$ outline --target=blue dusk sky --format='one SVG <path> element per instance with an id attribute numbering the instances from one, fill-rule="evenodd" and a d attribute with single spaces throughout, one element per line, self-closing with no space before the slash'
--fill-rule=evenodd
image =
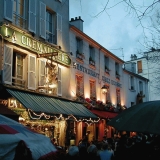
<path id="1" fill-rule="evenodd" d="M 83 32 L 99 43 L 101 45 L 123 60 L 126 61 L 130 60 L 131 54 L 135 54 L 139 57 L 143 56 L 139 52 L 140 50 L 147 51 L 143 44 L 144 40 L 144 28 L 140 24 L 135 13 L 123 3 L 119 3 L 117 6 L 113 6 L 121 0 L 110 0 L 107 8 L 105 12 L 103 10 L 107 2 L 106 0 L 70 0 L 70 19 L 80 16 L 83 21 Z M 145 5 L 142 0 L 140 0 L 139 4 L 134 4 L 138 7 L 141 5 L 146 6 L 152 3 L 154 0 L 145 0 Z M 142 20 L 142 25 L 146 27 L 150 25 L 150 21 L 148 17 L 144 17 Z M 145 30 L 145 35 L 149 36 L 150 34 L 148 30 Z M 142 13 L 146 8 L 140 7 Z"/>

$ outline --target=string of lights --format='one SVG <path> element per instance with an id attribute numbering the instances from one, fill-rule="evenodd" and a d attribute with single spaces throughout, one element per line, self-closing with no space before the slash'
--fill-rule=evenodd
<path id="1" fill-rule="evenodd" d="M 48 115 L 44 113 L 37 114 L 30 109 L 28 109 L 28 113 L 31 119 L 34 120 L 39 120 L 43 117 L 45 117 L 46 120 L 47 118 L 47 120 L 51 118 L 56 118 L 56 120 L 68 120 L 72 118 L 77 122 L 82 122 L 83 121 L 87 123 L 97 123 L 101 120 L 100 119 L 98 116 L 98 120 L 93 120 L 92 118 L 86 119 L 87 118 L 79 119 L 79 120 L 74 116 L 72 114 L 67 116 L 69 117 L 65 118 L 63 115 L 63 114 L 58 115 L 60 116 L 53 115 L 55 116 Z M 35 116 L 37 117 L 33 117 L 32 114 Z"/>

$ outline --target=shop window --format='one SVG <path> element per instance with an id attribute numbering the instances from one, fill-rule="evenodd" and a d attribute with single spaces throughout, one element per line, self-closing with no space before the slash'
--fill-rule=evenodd
<path id="1" fill-rule="evenodd" d="M 141 73 L 142 73 L 142 61 L 137 61 L 138 74 Z"/>
<path id="2" fill-rule="evenodd" d="M 76 75 L 76 95 L 79 101 L 84 101 L 84 81 L 83 76 L 79 75 Z"/>
<path id="3" fill-rule="evenodd" d="M 96 101 L 96 81 L 90 80 L 90 99 L 94 101 Z"/>
<path id="4" fill-rule="evenodd" d="M 89 46 L 89 64 L 95 66 L 95 48 L 91 46 Z"/>

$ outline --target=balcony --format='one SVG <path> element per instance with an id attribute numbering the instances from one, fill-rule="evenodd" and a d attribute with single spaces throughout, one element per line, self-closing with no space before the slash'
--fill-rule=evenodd
<path id="1" fill-rule="evenodd" d="M 89 59 L 89 64 L 94 67 L 95 67 L 95 62 L 92 58 L 91 56 Z"/>
<path id="2" fill-rule="evenodd" d="M 76 54 L 76 58 L 81 61 L 83 61 L 84 57 L 84 53 L 80 53 L 77 49 Z"/>
<path id="3" fill-rule="evenodd" d="M 116 75 L 116 79 L 120 80 L 120 75 L 116 70 L 115 77 Z"/>

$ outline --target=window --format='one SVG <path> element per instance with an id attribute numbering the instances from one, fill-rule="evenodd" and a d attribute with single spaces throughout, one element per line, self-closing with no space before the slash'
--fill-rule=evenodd
<path id="1" fill-rule="evenodd" d="M 80 100 L 84 100 L 84 80 L 82 75 L 76 75 L 76 95 L 79 99 Z"/>
<path id="2" fill-rule="evenodd" d="M 139 81 L 139 92 L 142 96 L 143 94 L 143 82 L 141 81 Z"/>
<path id="3" fill-rule="evenodd" d="M 117 104 L 121 104 L 121 100 L 120 97 L 121 99 L 120 94 L 120 89 L 117 88 L 116 91 L 117 103 Z"/>
<path id="4" fill-rule="evenodd" d="M 109 71 L 109 57 L 105 56 L 104 57 L 104 69 L 107 74 Z"/>
<path id="5" fill-rule="evenodd" d="M 119 69 L 119 65 L 116 61 L 115 66 L 115 74 L 117 79 L 119 80 L 120 78 Z"/>
<path id="6" fill-rule="evenodd" d="M 91 65 L 95 65 L 95 49 L 91 46 L 89 46 L 89 62 Z"/>
<path id="7" fill-rule="evenodd" d="M 23 28 L 25 25 L 25 10 L 24 1 L 26 0 L 14 0 L 14 4 L 13 7 L 14 5 L 13 10 L 13 23 Z"/>
<path id="8" fill-rule="evenodd" d="M 19 53 L 13 52 L 13 66 L 12 75 L 13 81 L 13 85 L 24 87 L 23 84 L 24 86 L 23 74 L 24 70 L 23 72 L 24 68 L 24 55 L 23 55 Z"/>
<path id="9" fill-rule="evenodd" d="M 82 54 L 83 53 L 82 49 L 83 51 L 83 41 L 81 39 L 77 38 L 76 38 L 77 52 L 77 54 Z"/>
<path id="10" fill-rule="evenodd" d="M 137 61 L 137 63 L 138 73 L 142 73 L 142 61 Z"/>
<path id="11" fill-rule="evenodd" d="M 134 77 L 132 76 L 130 76 L 131 86 L 130 85 L 131 89 L 131 90 L 135 90 L 134 81 Z"/>
<path id="12" fill-rule="evenodd" d="M 84 56 L 83 51 L 83 41 L 81 39 L 77 38 L 76 39 L 76 48 L 77 48 L 76 52 L 76 56 L 79 60 L 83 61 Z"/>
<path id="13" fill-rule="evenodd" d="M 45 3 L 41 2 L 40 3 L 40 25 L 39 23 L 40 27 L 39 26 L 40 30 L 40 37 L 41 37 L 47 41 L 47 42 L 56 44 L 60 46 L 62 45 L 62 16 L 56 13 L 52 10 L 48 10 Z"/>
<path id="14" fill-rule="evenodd" d="M 46 41 L 48 41 L 50 43 L 55 43 L 55 34 L 53 32 L 53 15 L 48 11 L 46 11 Z"/>
<path id="15" fill-rule="evenodd" d="M 110 89 L 109 85 L 106 85 L 107 89 L 106 96 L 106 103 L 110 102 Z"/>
<path id="16" fill-rule="evenodd" d="M 95 81 L 91 80 L 90 81 L 90 99 L 95 100 L 96 100 L 96 85 Z"/>

